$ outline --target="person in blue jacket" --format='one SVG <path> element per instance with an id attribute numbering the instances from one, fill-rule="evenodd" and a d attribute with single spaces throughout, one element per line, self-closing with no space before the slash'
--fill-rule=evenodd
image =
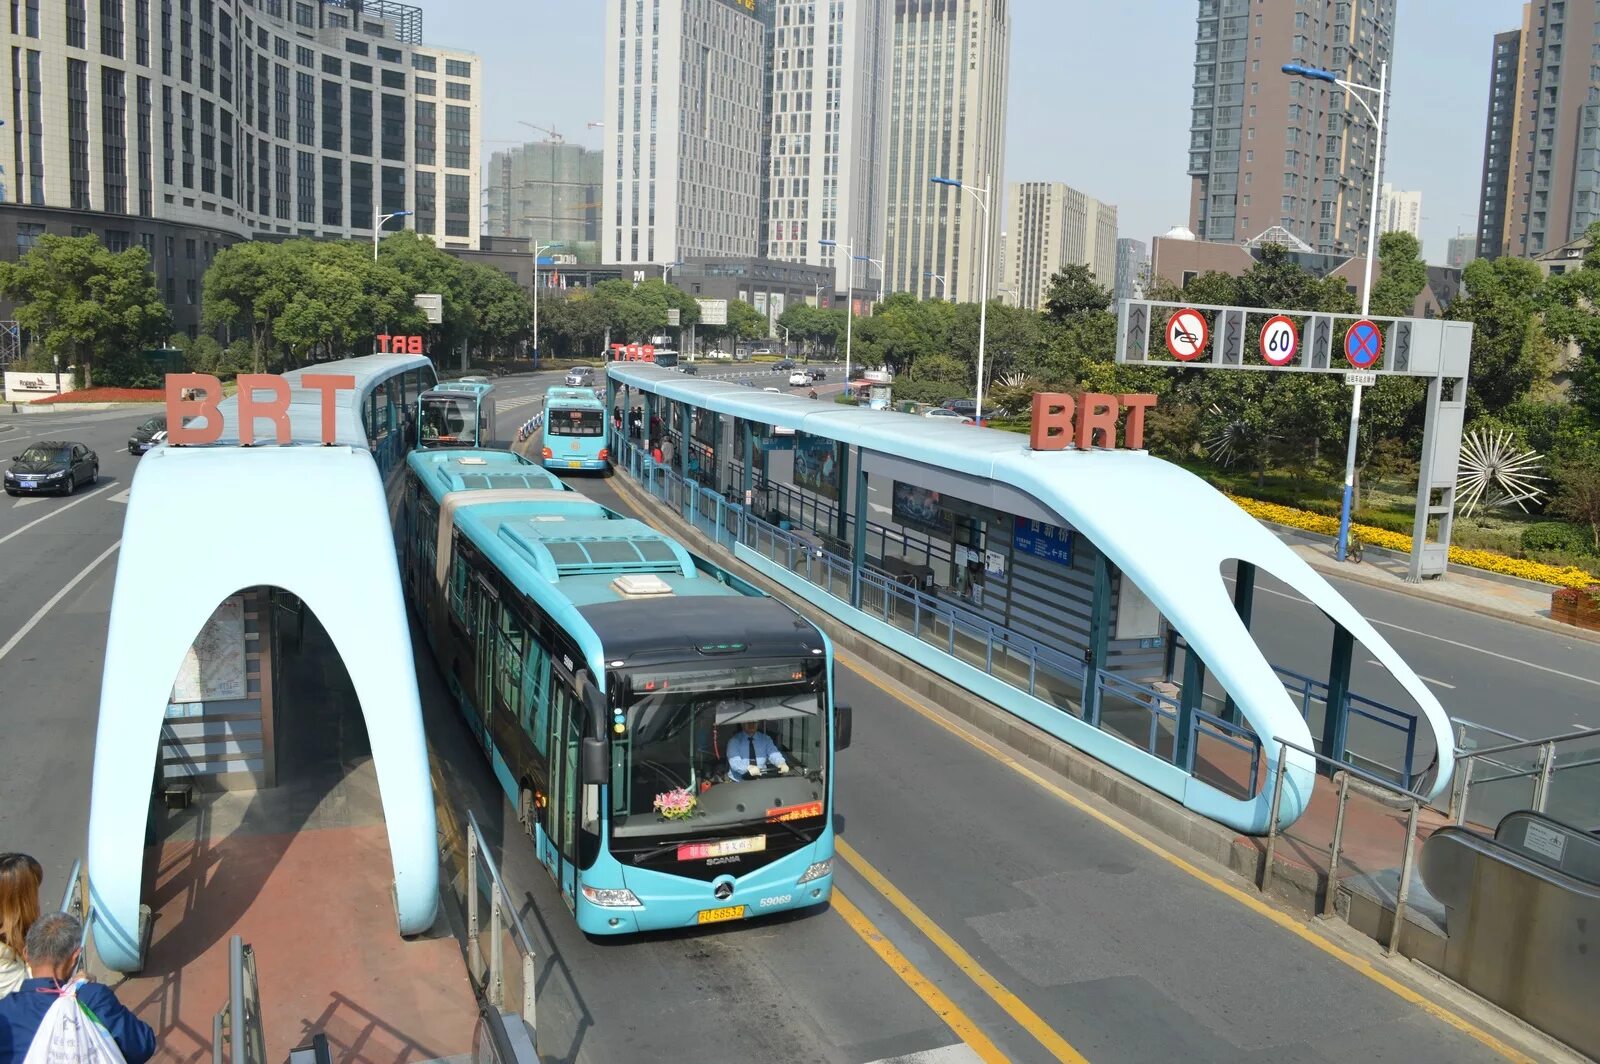
<path id="1" fill-rule="evenodd" d="M 26 979 L 19 989 L 0 1000 L 0 1064 L 21 1064 L 48 1010 L 58 999 L 62 986 L 74 980 L 81 962 L 82 923 L 70 914 L 58 912 L 43 916 L 31 926 L 25 940 L 31 978 Z M 77 999 L 107 1030 L 129 1064 L 146 1064 L 154 1054 L 156 1046 L 154 1030 L 126 1008 L 106 986 L 91 982 L 78 987 Z"/>

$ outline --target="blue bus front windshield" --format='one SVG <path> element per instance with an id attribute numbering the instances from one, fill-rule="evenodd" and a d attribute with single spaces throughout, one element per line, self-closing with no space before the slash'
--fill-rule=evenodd
<path id="1" fill-rule="evenodd" d="M 548 409 L 545 433 L 552 436 L 577 437 L 599 437 L 604 435 L 605 429 L 603 411 L 591 409 L 566 409 L 558 407 Z"/>
<path id="2" fill-rule="evenodd" d="M 612 832 L 618 838 L 713 831 L 761 823 L 778 807 L 808 816 L 823 816 L 827 773 L 826 687 L 820 661 L 801 660 L 791 664 L 668 666 L 630 674 L 627 683 L 627 729 L 616 764 L 619 785 L 612 787 Z M 788 771 L 781 773 L 769 758 L 758 781 L 730 779 L 729 755 L 746 762 L 751 753 L 777 749 Z M 695 814 L 685 819 L 665 819 L 656 809 L 657 797 L 682 789 L 695 798 Z M 749 721 L 772 742 L 754 746 L 744 725 Z"/>
<path id="3" fill-rule="evenodd" d="M 424 444 L 477 445 L 477 400 L 464 396 L 425 396 L 421 402 L 421 437 Z"/>

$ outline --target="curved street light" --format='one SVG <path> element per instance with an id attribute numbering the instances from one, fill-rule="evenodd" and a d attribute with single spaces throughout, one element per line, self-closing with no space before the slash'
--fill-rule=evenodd
<path id="1" fill-rule="evenodd" d="M 931 183 L 957 188 L 972 193 L 983 213 L 981 286 L 980 293 L 980 325 L 977 356 L 977 373 L 974 421 L 981 426 L 984 388 L 984 368 L 987 306 L 989 299 L 989 263 L 990 253 L 989 192 L 987 188 L 970 185 L 949 177 L 936 176 L 928 178 Z"/>
<path id="2" fill-rule="evenodd" d="M 376 206 L 374 210 L 375 220 L 373 228 L 373 259 L 375 263 L 378 259 L 378 246 L 382 228 L 387 221 L 394 218 L 410 216 L 415 212 L 409 210 L 405 210 L 379 215 Z"/>

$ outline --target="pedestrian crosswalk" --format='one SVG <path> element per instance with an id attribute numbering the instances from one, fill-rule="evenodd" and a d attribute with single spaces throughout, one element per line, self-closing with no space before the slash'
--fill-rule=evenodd
<path id="1" fill-rule="evenodd" d="M 542 402 L 543 397 L 538 395 L 527 396 L 507 399 L 499 402 L 498 405 L 501 410 L 514 410 Z"/>

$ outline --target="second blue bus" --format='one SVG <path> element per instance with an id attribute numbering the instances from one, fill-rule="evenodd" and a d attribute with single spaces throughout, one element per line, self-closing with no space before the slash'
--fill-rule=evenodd
<path id="1" fill-rule="evenodd" d="M 550 470 L 607 471 L 610 463 L 609 428 L 604 403 L 592 389 L 554 386 L 547 389 L 543 417 L 541 459 L 544 466 Z"/>

